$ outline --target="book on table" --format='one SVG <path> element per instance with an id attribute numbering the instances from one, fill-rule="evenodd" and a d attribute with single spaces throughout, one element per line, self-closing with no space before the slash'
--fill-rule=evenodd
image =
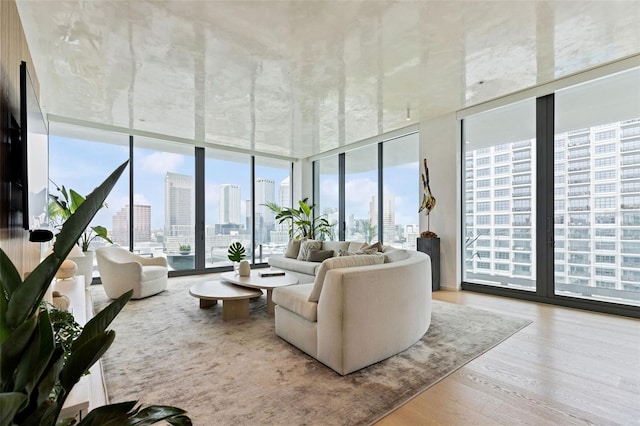
<path id="1" fill-rule="evenodd" d="M 261 277 L 265 277 L 284 276 L 285 274 L 285 272 L 281 270 L 266 270 L 264 271 L 259 271 L 259 276 Z"/>

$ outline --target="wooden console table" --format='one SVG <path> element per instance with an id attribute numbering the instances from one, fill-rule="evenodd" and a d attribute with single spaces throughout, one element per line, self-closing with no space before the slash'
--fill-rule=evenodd
<path id="1" fill-rule="evenodd" d="M 417 250 L 429 255 L 431 259 L 432 281 L 432 291 L 440 290 L 440 238 L 423 238 L 419 237 L 417 240 Z"/>

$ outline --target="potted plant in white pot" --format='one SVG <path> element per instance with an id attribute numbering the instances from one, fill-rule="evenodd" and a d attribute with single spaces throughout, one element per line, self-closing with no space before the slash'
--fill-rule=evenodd
<path id="1" fill-rule="evenodd" d="M 228 248 L 228 259 L 233 262 L 234 273 L 239 274 L 239 267 L 240 263 L 244 258 L 246 254 L 246 250 L 240 242 L 237 241 L 230 244 Z"/>
<path id="2" fill-rule="evenodd" d="M 71 188 L 67 191 L 64 185 L 59 186 L 54 182 L 50 180 L 60 195 L 49 194 L 50 199 L 49 208 L 49 216 L 53 226 L 60 229 L 63 223 L 85 202 L 86 198 Z M 78 244 L 85 255 L 81 257 L 69 257 L 75 262 L 78 267 L 78 275 L 84 275 L 85 288 L 90 286 L 93 278 L 94 252 L 90 250 L 90 243 L 97 238 L 102 239 L 112 244 L 113 242 L 108 236 L 108 232 L 106 228 L 99 225 L 86 227 L 79 239 Z M 106 202 L 99 208 L 107 207 Z"/>

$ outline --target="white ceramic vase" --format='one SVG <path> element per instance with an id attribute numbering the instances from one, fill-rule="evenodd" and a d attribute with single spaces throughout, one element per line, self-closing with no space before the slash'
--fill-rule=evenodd
<path id="1" fill-rule="evenodd" d="M 86 289 L 90 286 L 92 282 L 93 277 L 94 251 L 86 251 L 83 257 L 69 257 L 69 259 L 74 261 L 78 268 L 77 275 L 83 275 L 85 280 L 84 283 Z"/>
<path id="2" fill-rule="evenodd" d="M 250 276 L 251 271 L 250 264 L 248 260 L 242 260 L 239 265 L 238 274 L 241 276 Z"/>

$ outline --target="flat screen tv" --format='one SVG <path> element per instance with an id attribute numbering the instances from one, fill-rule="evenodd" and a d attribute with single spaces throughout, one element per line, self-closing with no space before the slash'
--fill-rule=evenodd
<path id="1" fill-rule="evenodd" d="M 20 67 L 20 141 L 22 157 L 21 163 L 22 197 L 23 216 L 22 221 L 24 229 L 31 230 L 49 227 L 48 208 L 48 159 L 49 155 L 48 142 L 48 126 L 39 104 L 37 96 L 25 62 L 22 60 Z"/>

